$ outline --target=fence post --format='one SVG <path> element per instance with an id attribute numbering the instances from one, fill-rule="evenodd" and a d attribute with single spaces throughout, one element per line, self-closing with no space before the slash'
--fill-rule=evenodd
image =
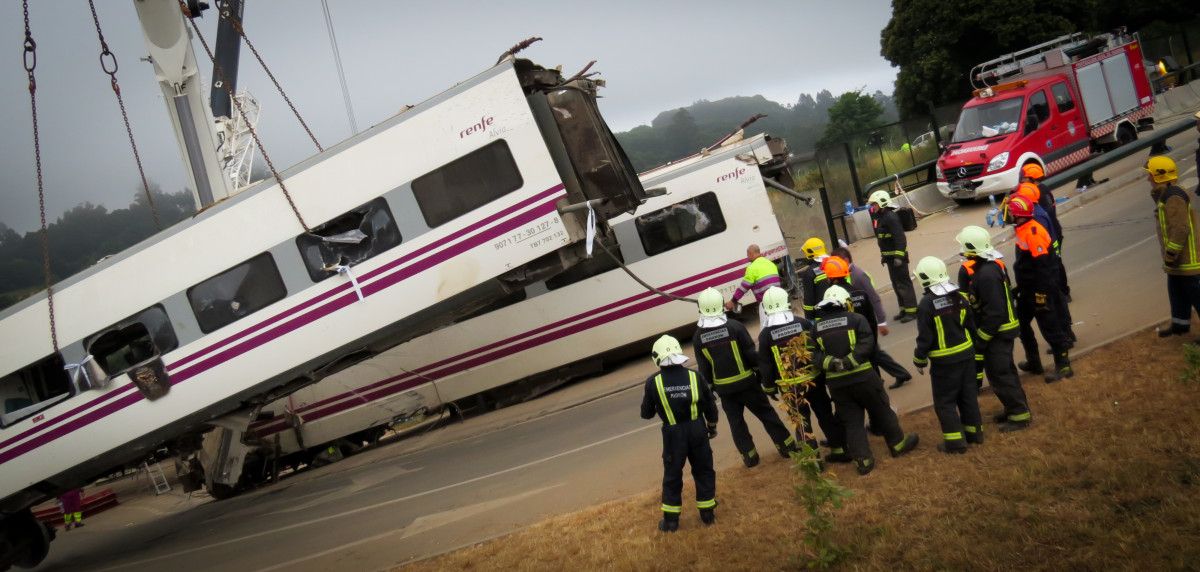
<path id="1" fill-rule="evenodd" d="M 858 177 L 851 150 L 848 142 L 843 142 L 843 148 L 848 165 L 856 200 L 857 200 L 857 206 L 864 204 L 865 200 L 862 194 L 862 189 Z"/>
<path id="2" fill-rule="evenodd" d="M 838 239 L 830 205 L 828 193 L 826 188 L 823 184 L 818 190 L 824 213 L 826 223 L 830 238 L 830 245 L 836 245 Z"/>

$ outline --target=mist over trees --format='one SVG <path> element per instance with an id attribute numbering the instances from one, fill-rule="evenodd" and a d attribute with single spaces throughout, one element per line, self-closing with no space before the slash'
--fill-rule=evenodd
<path id="1" fill-rule="evenodd" d="M 138 191 L 127 208 L 111 210 L 89 203 L 83 203 L 67 211 L 48 227 L 52 281 L 58 282 L 94 264 L 104 257 L 115 254 L 142 241 L 157 232 L 150 207 L 143 192 Z M 0 223 L 0 308 L 7 307 L 44 288 L 42 255 L 39 231 L 31 231 L 22 235 Z M 165 193 L 152 184 L 153 199 L 164 228 L 191 216 L 196 211 L 190 192 Z"/>
<path id="2" fill-rule="evenodd" d="M 815 149 L 830 122 L 830 110 L 840 99 L 826 89 L 814 94 L 802 93 L 794 103 L 782 104 L 759 95 L 729 97 L 714 101 L 701 100 L 687 107 L 660 112 L 648 125 L 642 125 L 616 135 L 636 168 L 640 171 L 690 155 L 711 144 L 753 115 L 761 113 L 768 116 L 747 128 L 746 135 L 751 136 L 763 132 L 786 139 L 792 152 L 801 153 Z M 869 95 L 856 90 L 843 95 L 855 94 L 878 105 L 880 110 L 879 121 L 850 131 L 868 129 L 876 124 L 897 120 L 896 109 L 891 97 L 879 91 Z M 843 123 L 839 129 L 849 128 Z"/>

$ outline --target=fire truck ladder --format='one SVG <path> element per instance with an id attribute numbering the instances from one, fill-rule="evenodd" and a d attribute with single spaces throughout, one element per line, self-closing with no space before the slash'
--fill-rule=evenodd
<path id="1" fill-rule="evenodd" d="M 141 467 L 149 476 L 155 490 L 156 495 L 160 495 L 169 492 L 172 488 L 164 473 L 159 463 L 156 459 L 152 464 L 148 461 L 143 461 Z"/>
<path id="2" fill-rule="evenodd" d="M 1049 41 L 1027 48 L 978 64 L 971 69 L 970 80 L 974 89 L 981 89 L 996 85 L 1005 78 L 1023 72 L 1031 65 L 1045 62 L 1047 53 L 1057 50 L 1069 49 L 1084 44 L 1089 40 L 1081 33 L 1076 33 L 1064 35 Z"/>

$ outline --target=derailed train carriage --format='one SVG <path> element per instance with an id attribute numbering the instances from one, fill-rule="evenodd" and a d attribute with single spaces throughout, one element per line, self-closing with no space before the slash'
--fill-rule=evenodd
<path id="1" fill-rule="evenodd" d="M 285 171 L 282 176 L 298 211 L 316 226 L 303 229 L 276 181 L 266 180 L 55 286 L 53 299 L 60 350 L 51 343 L 47 296 L 38 295 L 0 313 L 0 565 L 34 565 L 44 557 L 48 542 L 45 529 L 34 522 L 28 508 L 166 444 L 194 442 L 212 419 L 241 410 L 249 416 L 264 405 L 407 340 L 425 334 L 569 268 L 582 260 L 589 210 L 597 216 L 599 237 L 612 236 L 605 219 L 636 208 L 646 193 L 595 105 L 600 82 L 582 77 L 566 79 L 559 72 L 510 56 L 477 76 Z"/>
<path id="2" fill-rule="evenodd" d="M 591 259 L 557 276 L 531 283 L 488 311 L 414 339 L 264 407 L 249 427 L 227 427 L 211 434 L 201 460 L 208 474 L 226 486 L 244 485 L 266 476 L 262 468 L 273 463 L 294 464 L 309 462 L 332 447 L 353 446 L 379 438 L 390 423 L 420 419 L 452 402 L 465 407 L 513 400 L 543 391 L 569 378 L 599 370 L 606 359 L 632 352 L 645 354 L 647 345 L 630 343 L 696 323 L 696 307 L 654 294 L 636 283 L 598 246 Z M 667 194 L 651 198 L 634 213 L 610 220 L 614 233 L 603 244 L 636 275 L 663 291 L 686 298 L 712 285 L 730 296 L 743 276 L 746 245 L 758 243 L 765 255 L 787 268 L 787 248 L 768 194 L 774 186 L 792 187 L 785 142 L 761 134 L 641 174 L 644 186 L 665 189 Z M 241 466 L 248 456 L 245 473 L 230 469 Z"/>

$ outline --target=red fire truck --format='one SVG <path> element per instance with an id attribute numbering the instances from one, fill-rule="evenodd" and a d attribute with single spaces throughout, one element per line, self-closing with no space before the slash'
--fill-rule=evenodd
<path id="1" fill-rule="evenodd" d="M 1080 33 L 1069 35 L 979 64 L 972 71 L 973 97 L 965 104 L 952 137 L 937 162 L 937 185 L 942 195 L 962 201 L 1010 191 L 1018 185 L 1020 168 L 1029 163 L 1039 163 L 1049 175 L 1082 161 L 1094 151 L 1136 140 L 1139 129 L 1148 129 L 1152 123 L 1153 96 L 1137 38 L 1120 32 L 1087 38 Z"/>

